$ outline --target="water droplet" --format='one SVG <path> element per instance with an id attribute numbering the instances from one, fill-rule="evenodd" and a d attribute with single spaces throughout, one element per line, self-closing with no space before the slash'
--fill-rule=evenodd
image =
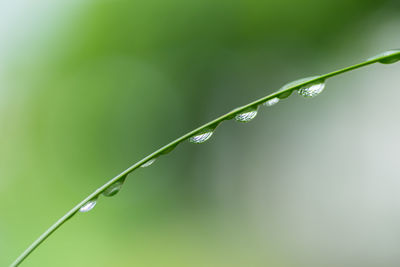
<path id="1" fill-rule="evenodd" d="M 277 97 L 270 99 L 263 103 L 264 106 L 272 106 L 278 103 L 280 99 Z"/>
<path id="2" fill-rule="evenodd" d="M 149 160 L 140 166 L 141 167 L 147 167 L 153 164 L 156 160 L 156 158 L 153 158 Z"/>
<path id="3" fill-rule="evenodd" d="M 162 155 L 168 154 L 169 153 L 174 150 L 177 146 L 179 144 L 175 144 L 171 146 L 159 153 Z"/>
<path id="4" fill-rule="evenodd" d="M 400 60 L 400 49 L 395 49 L 393 50 L 386 51 L 384 52 L 379 54 L 368 59 L 367 59 L 368 61 L 377 59 L 383 57 L 385 57 L 377 61 L 380 63 L 385 64 L 389 64 L 394 63 Z"/>
<path id="5" fill-rule="evenodd" d="M 286 91 L 278 95 L 279 100 L 280 99 L 284 99 L 288 97 L 292 94 L 293 90 L 287 91 L 284 90 L 286 90 L 290 88 L 296 89 L 296 86 L 300 86 L 302 84 L 306 82 L 314 79 L 318 77 L 319 76 L 311 76 L 313 77 L 308 77 L 299 79 L 288 83 L 283 86 L 282 87 L 278 92 L 280 91 Z"/>
<path id="6" fill-rule="evenodd" d="M 107 188 L 104 190 L 102 194 L 107 197 L 110 197 L 115 195 L 120 191 L 125 180 L 127 176 L 126 174 L 124 177 L 112 184 Z"/>
<path id="7" fill-rule="evenodd" d="M 248 122 L 255 118 L 257 114 L 257 108 L 251 108 L 235 116 L 235 120 L 239 122 Z"/>
<path id="8" fill-rule="evenodd" d="M 319 77 L 320 76 L 310 76 L 312 77 L 307 77 L 296 80 L 288 83 L 283 86 L 280 90 L 282 91 L 292 87 L 294 88 L 299 85 L 307 82 L 308 81 L 313 80 Z"/>
<path id="9" fill-rule="evenodd" d="M 279 95 L 278 96 L 279 99 L 283 99 L 287 98 L 291 95 L 293 91 L 291 90 L 289 91 L 284 92 Z"/>
<path id="10" fill-rule="evenodd" d="M 301 87 L 298 91 L 299 94 L 305 97 L 314 97 L 318 95 L 322 92 L 325 87 L 325 82 L 323 81 L 317 81 L 317 82 L 305 85 L 306 86 Z"/>
<path id="11" fill-rule="evenodd" d="M 87 212 L 93 209 L 97 203 L 97 197 L 95 198 L 91 200 L 90 200 L 79 209 L 80 212 Z"/>
<path id="12" fill-rule="evenodd" d="M 240 109 L 241 108 L 236 108 L 228 113 L 230 113 L 229 117 L 228 115 L 225 120 L 229 120 L 234 119 L 236 115 L 235 116 L 235 111 Z"/>
<path id="13" fill-rule="evenodd" d="M 195 136 L 190 137 L 189 141 L 192 143 L 194 143 L 198 144 L 202 143 L 206 141 L 212 136 L 214 128 L 208 128 L 202 131 L 198 134 L 194 135 Z"/>

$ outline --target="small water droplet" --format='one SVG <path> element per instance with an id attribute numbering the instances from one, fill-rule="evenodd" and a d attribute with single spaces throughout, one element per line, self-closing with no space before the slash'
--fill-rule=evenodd
<path id="1" fill-rule="evenodd" d="M 272 106 L 278 103 L 280 99 L 277 97 L 270 99 L 263 103 L 264 106 Z"/>
<path id="2" fill-rule="evenodd" d="M 166 149 L 159 153 L 162 155 L 168 154 L 169 153 L 175 149 L 178 145 L 179 144 L 175 144 Z"/>
<path id="3" fill-rule="evenodd" d="M 235 116 L 235 120 L 239 122 L 248 122 L 255 118 L 257 114 L 257 108 L 251 108 Z"/>
<path id="4" fill-rule="evenodd" d="M 279 99 L 283 99 L 287 98 L 292 94 L 293 90 L 288 91 L 284 92 L 279 95 L 278 96 Z"/>
<path id="5" fill-rule="evenodd" d="M 385 57 L 377 61 L 380 63 L 385 64 L 391 64 L 396 62 L 400 60 L 400 49 L 395 49 L 387 51 L 386 51 L 370 58 L 366 60 L 368 60 L 368 61 L 377 59 L 383 57 Z"/>
<path id="6" fill-rule="evenodd" d="M 312 77 L 307 77 L 296 80 L 288 83 L 281 87 L 283 88 L 279 89 L 282 91 L 287 89 L 289 88 L 296 87 L 296 86 L 304 83 L 308 81 L 313 80 L 319 77 L 320 76 L 310 76 Z"/>
<path id="7" fill-rule="evenodd" d="M 140 166 L 141 167 L 147 167 L 153 164 L 156 160 L 156 158 L 153 158 L 149 160 Z"/>
<path id="8" fill-rule="evenodd" d="M 198 144 L 202 143 L 206 141 L 212 136 L 213 132 L 214 129 L 210 128 L 208 128 L 202 131 L 198 134 L 194 135 L 195 136 L 190 137 L 189 141 L 192 143 L 194 143 Z"/>
<path id="9" fill-rule="evenodd" d="M 124 177 L 112 184 L 107 188 L 104 190 L 102 194 L 107 197 L 110 197 L 115 195 L 120 191 L 125 180 L 127 176 L 126 174 Z"/>
<path id="10" fill-rule="evenodd" d="M 325 87 L 325 82 L 323 81 L 317 81 L 317 82 L 305 85 L 306 86 L 301 87 L 298 91 L 299 94 L 305 97 L 314 97 L 318 95 L 322 92 Z"/>
<path id="11" fill-rule="evenodd" d="M 229 113 L 232 113 L 228 116 L 227 116 L 225 120 L 230 120 L 235 118 L 235 113 L 236 109 L 233 110 Z"/>
<path id="12" fill-rule="evenodd" d="M 90 200 L 79 209 L 80 212 L 87 212 L 93 209 L 97 203 L 97 197 L 95 198 L 91 200 Z"/>

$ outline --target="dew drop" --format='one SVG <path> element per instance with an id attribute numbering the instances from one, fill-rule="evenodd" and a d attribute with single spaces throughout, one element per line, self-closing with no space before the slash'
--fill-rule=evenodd
<path id="1" fill-rule="evenodd" d="M 236 109 L 233 110 L 229 112 L 232 113 L 228 116 L 227 116 L 225 120 L 230 120 L 235 118 L 235 113 Z"/>
<path id="2" fill-rule="evenodd" d="M 257 114 L 257 108 L 251 108 L 235 116 L 235 120 L 239 122 L 248 122 L 255 118 Z"/>
<path id="3" fill-rule="evenodd" d="M 286 91 L 278 95 L 279 100 L 280 99 L 284 99 L 288 97 L 292 94 L 293 90 L 287 91 L 284 90 L 291 88 L 295 89 L 296 86 L 299 86 L 304 83 L 311 80 L 318 78 L 318 76 L 313 76 L 311 77 L 307 77 L 296 80 L 288 83 L 283 86 L 282 87 L 278 92 L 280 91 Z"/>
<path id="4" fill-rule="evenodd" d="M 112 184 L 107 188 L 104 190 L 102 194 L 107 197 L 110 197 L 115 195 L 120 191 L 125 180 L 127 176 L 126 174 L 124 177 Z"/>
<path id="5" fill-rule="evenodd" d="M 306 86 L 301 87 L 298 91 L 299 94 L 305 97 L 314 97 L 318 95 L 322 92 L 325 87 L 325 82 L 323 81 L 317 81 L 317 82 L 305 85 Z"/>
<path id="6" fill-rule="evenodd" d="M 159 153 L 162 155 L 164 155 L 169 153 L 175 149 L 178 145 L 179 144 L 175 144 L 171 146 L 164 150 Z"/>
<path id="7" fill-rule="evenodd" d="M 97 197 L 95 198 L 91 200 L 90 200 L 79 209 L 80 212 L 87 212 L 93 209 L 97 203 Z"/>
<path id="8" fill-rule="evenodd" d="M 278 96 L 279 99 L 283 99 L 287 98 L 291 95 L 293 91 L 291 90 L 289 91 L 284 92 L 279 95 Z"/>
<path id="9" fill-rule="evenodd" d="M 277 97 L 270 99 L 263 103 L 263 105 L 268 107 L 271 106 L 272 106 L 278 103 L 280 99 Z"/>
<path id="10" fill-rule="evenodd" d="M 210 128 L 208 128 L 202 131 L 202 132 L 191 137 L 190 137 L 189 141 L 192 143 L 194 143 L 198 144 L 202 143 L 206 141 L 212 136 L 213 132 L 214 129 Z"/>
<path id="11" fill-rule="evenodd" d="M 140 166 L 141 167 L 147 167 L 153 164 L 156 160 L 156 158 L 153 158 L 149 160 Z"/>
<path id="12" fill-rule="evenodd" d="M 379 58 L 383 58 L 381 59 L 379 59 L 378 62 L 384 64 L 391 64 L 396 62 L 400 60 L 400 49 L 395 49 L 393 50 L 386 51 L 384 52 L 379 54 L 368 59 L 367 59 L 368 61 L 373 60 L 375 60 Z"/>
<path id="13" fill-rule="evenodd" d="M 280 90 L 281 91 L 285 90 L 289 88 L 296 87 L 296 86 L 307 82 L 308 81 L 313 80 L 319 77 L 320 76 L 310 76 L 312 77 L 307 77 L 296 80 L 288 83 L 283 86 L 282 87 Z"/>

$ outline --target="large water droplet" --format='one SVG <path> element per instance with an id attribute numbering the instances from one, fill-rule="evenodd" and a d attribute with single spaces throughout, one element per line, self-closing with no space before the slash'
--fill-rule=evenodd
<path id="1" fill-rule="evenodd" d="M 288 83 L 283 86 L 282 87 L 278 92 L 280 91 L 284 91 L 286 92 L 283 92 L 279 95 L 278 96 L 279 99 L 284 99 L 288 97 L 292 94 L 293 90 L 287 91 L 284 90 L 286 90 L 290 88 L 296 89 L 296 86 L 300 86 L 302 84 L 306 82 L 314 79 L 318 77 L 319 76 L 314 76 L 310 77 L 307 77 L 296 80 Z"/>
<path id="2" fill-rule="evenodd" d="M 235 116 L 235 120 L 239 122 L 248 122 L 255 118 L 257 114 L 257 108 L 250 108 L 243 112 L 238 114 Z"/>
<path id="3" fill-rule="evenodd" d="M 299 94 L 305 97 L 314 97 L 318 95 L 322 92 L 325 87 L 325 82 L 323 81 L 317 81 L 317 82 L 305 85 L 306 86 L 301 87 L 298 91 Z"/>
<path id="4" fill-rule="evenodd" d="M 147 167 L 153 164 L 156 160 L 156 158 L 153 158 L 149 160 L 140 166 L 141 167 Z"/>
<path id="5" fill-rule="evenodd" d="M 263 103 L 264 106 L 272 106 L 278 103 L 280 99 L 277 97 L 270 99 Z"/>
<path id="6" fill-rule="evenodd" d="M 93 209 L 97 203 L 97 197 L 95 198 L 91 200 L 90 200 L 79 209 L 80 212 L 87 212 Z"/>
<path id="7" fill-rule="evenodd" d="M 112 184 L 106 189 L 104 190 L 102 194 L 107 197 L 110 197 L 115 195 L 120 191 L 125 180 L 127 176 L 126 174 L 124 177 Z"/>
<path id="8" fill-rule="evenodd" d="M 189 138 L 189 140 L 191 143 L 195 143 L 198 144 L 202 143 L 206 141 L 212 136 L 214 128 L 208 128 Z"/>
<path id="9" fill-rule="evenodd" d="M 380 63 L 385 64 L 389 64 L 394 63 L 400 60 L 400 49 L 394 49 L 392 50 L 386 51 L 370 58 L 369 57 L 368 61 L 377 59 L 383 57 L 385 57 L 377 61 Z"/>

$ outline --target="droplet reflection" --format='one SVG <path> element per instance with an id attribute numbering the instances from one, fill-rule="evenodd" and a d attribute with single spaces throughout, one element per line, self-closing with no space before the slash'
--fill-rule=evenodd
<path id="1" fill-rule="evenodd" d="M 153 164 L 156 160 L 156 158 L 153 158 L 149 160 L 140 166 L 141 167 L 147 167 Z"/>
<path id="2" fill-rule="evenodd" d="M 269 107 L 274 105 L 278 103 L 278 102 L 281 100 L 277 97 L 270 99 L 263 103 L 263 105 Z"/>
<path id="3" fill-rule="evenodd" d="M 240 113 L 235 116 L 235 120 L 239 122 L 248 122 L 255 118 L 257 114 L 257 108 L 252 108 L 250 109 L 249 109 L 244 112 Z"/>
<path id="4" fill-rule="evenodd" d="M 198 144 L 203 143 L 209 139 L 212 135 L 213 133 L 213 129 L 209 128 L 210 129 L 206 129 L 199 134 L 193 136 L 189 138 L 189 141 L 192 143 Z"/>
<path id="5" fill-rule="evenodd" d="M 116 182 L 112 184 L 106 189 L 104 190 L 102 194 L 107 197 L 110 197 L 115 195 L 120 191 L 127 176 L 126 174 L 125 176 Z"/>
<path id="6" fill-rule="evenodd" d="M 97 197 L 89 201 L 85 204 L 78 210 L 81 212 L 87 212 L 93 209 L 97 203 Z"/>
<path id="7" fill-rule="evenodd" d="M 305 97 L 314 97 L 318 95 L 322 92 L 325 87 L 325 82 L 323 81 L 319 81 L 314 83 L 308 84 L 300 88 L 298 91 L 299 94 Z"/>

